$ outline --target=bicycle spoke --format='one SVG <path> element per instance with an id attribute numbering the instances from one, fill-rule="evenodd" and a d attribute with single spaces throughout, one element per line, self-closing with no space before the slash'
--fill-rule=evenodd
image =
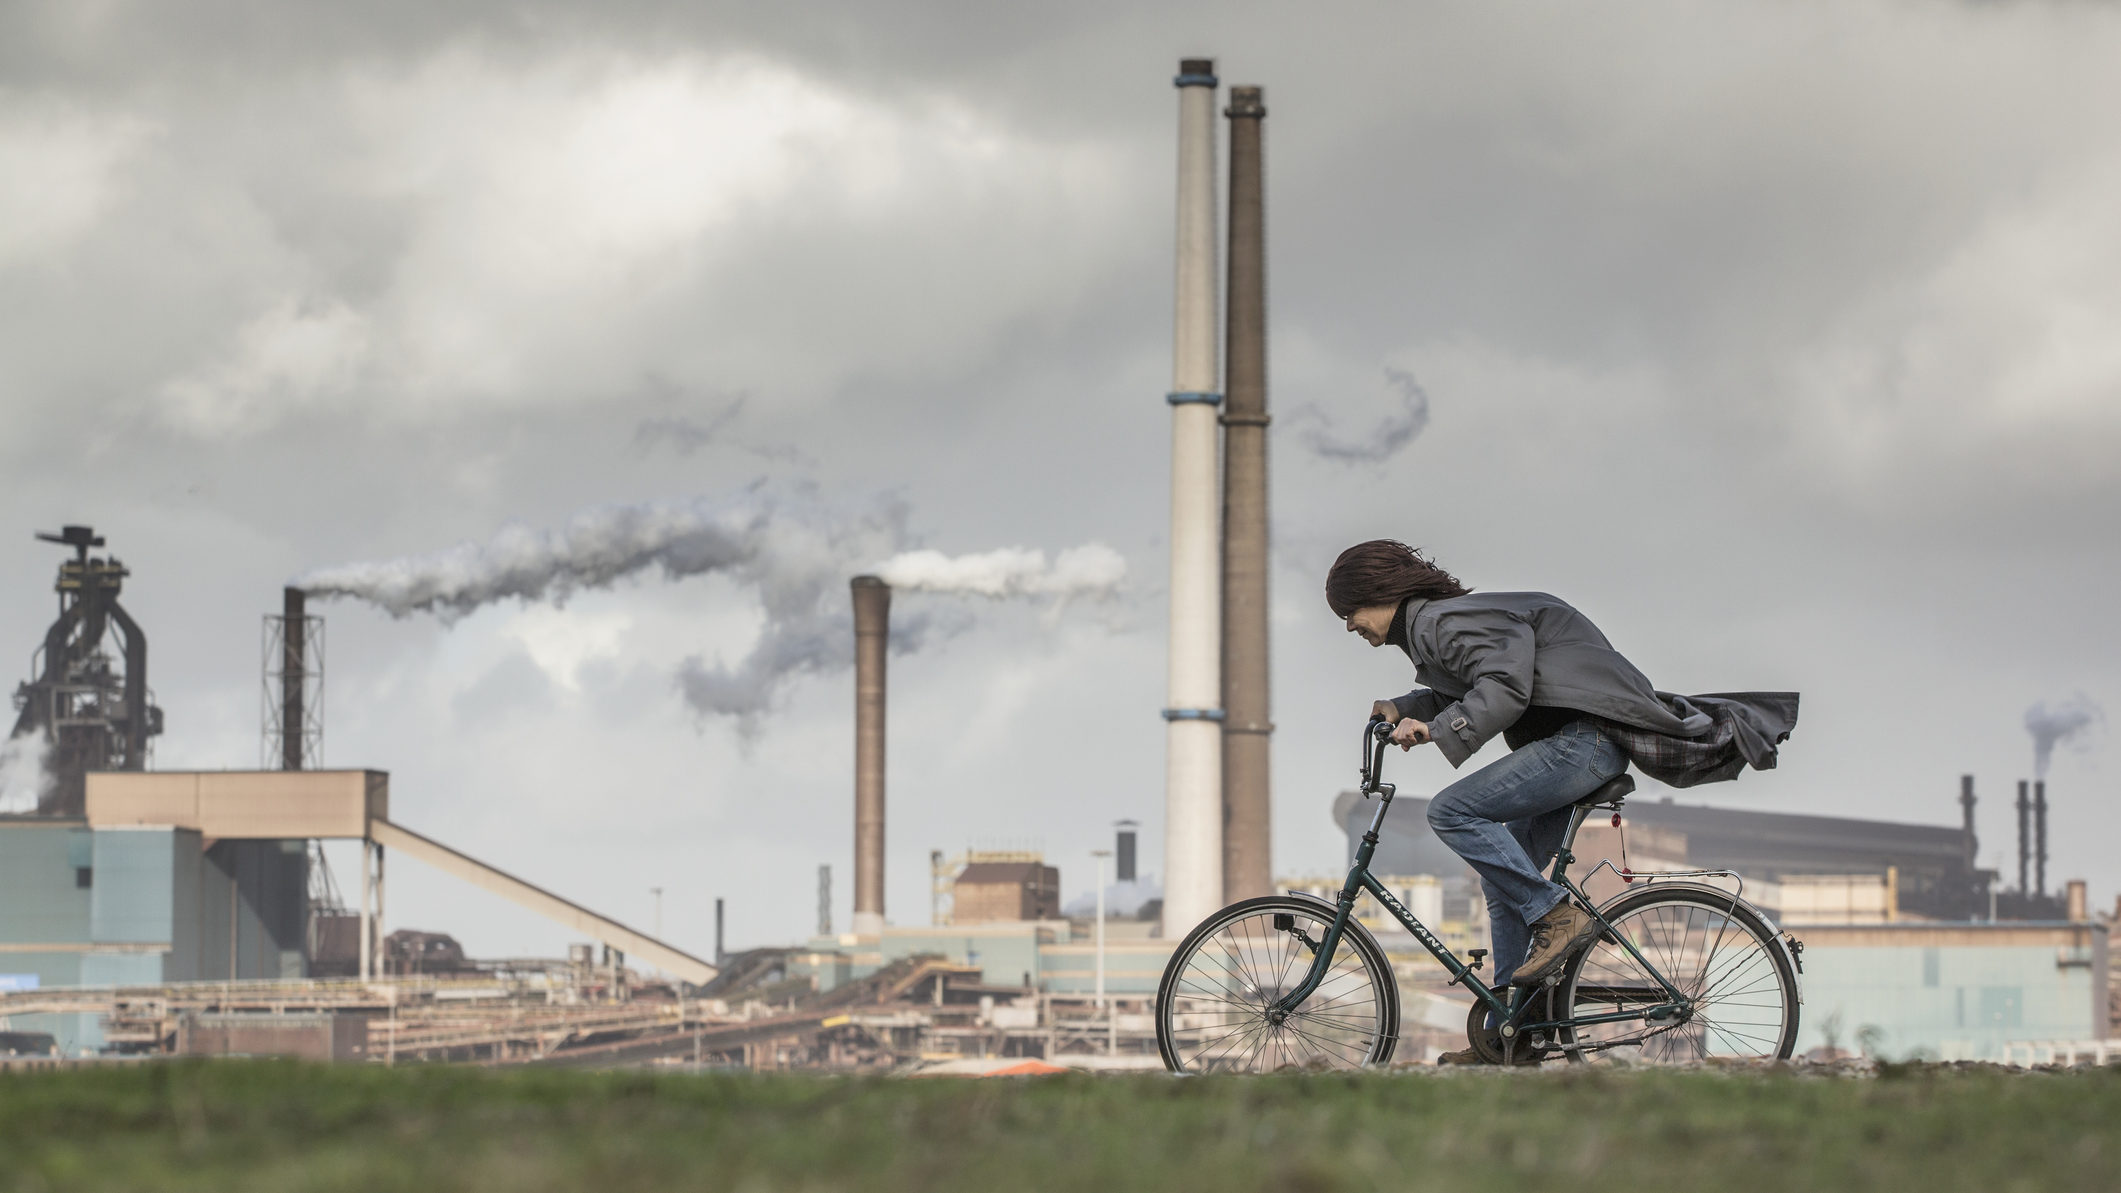
<path id="1" fill-rule="evenodd" d="M 1633 1049 L 1649 1063 L 1707 1060 L 1712 1057 L 1771 1058 L 1781 1055 L 1794 1031 L 1794 998 L 1769 930 L 1746 918 L 1743 904 L 1695 892 L 1650 895 L 1619 914 L 1576 965 L 1569 988 L 1573 1015 L 1642 1014 L 1645 1018 L 1561 1028 L 1565 1047 L 1576 1060 Z M 1668 1005 L 1658 974 L 1684 995 L 1686 1009 L 1665 1022 L 1650 1022 L 1646 1015 Z"/>
<path id="2" fill-rule="evenodd" d="M 1284 910 L 1272 904 L 1256 904 L 1196 935 L 1182 957 L 1175 957 L 1163 986 L 1166 995 L 1158 1008 L 1158 1032 L 1168 1060 L 1178 1068 L 1193 1072 L 1268 1071 L 1289 1066 L 1358 1067 L 1387 1050 L 1385 997 L 1392 976 L 1358 946 L 1355 928 L 1322 960 L 1319 947 L 1331 924 L 1309 907 Z M 1317 986 L 1278 1023 L 1269 1017 L 1272 1007 L 1303 984 L 1314 965 L 1322 967 Z M 1293 915 L 1294 930 L 1273 927 L 1276 915 Z"/>

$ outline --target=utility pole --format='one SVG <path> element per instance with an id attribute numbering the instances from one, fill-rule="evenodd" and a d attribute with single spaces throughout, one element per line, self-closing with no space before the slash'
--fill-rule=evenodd
<path id="1" fill-rule="evenodd" d="M 1116 1033 L 1110 1008 L 1106 1000 L 1106 859 L 1113 855 L 1110 850 L 1094 850 L 1091 855 L 1096 859 L 1096 892 L 1094 936 L 1095 944 L 1095 1001 L 1107 1021 L 1108 1054 L 1116 1052 Z"/>

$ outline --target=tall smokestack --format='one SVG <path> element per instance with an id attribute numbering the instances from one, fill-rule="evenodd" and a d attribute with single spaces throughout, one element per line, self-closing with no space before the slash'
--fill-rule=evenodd
<path id="1" fill-rule="evenodd" d="M 1123 820 L 1116 823 L 1116 870 L 1115 881 L 1121 883 L 1131 883 L 1137 880 L 1137 823 L 1130 820 Z"/>
<path id="2" fill-rule="evenodd" d="M 1173 413 L 1170 608 L 1167 720 L 1166 855 L 1163 921 L 1167 935 L 1183 933 L 1222 904 L 1222 765 L 1218 537 L 1218 471 L 1216 283 L 1215 79 L 1212 59 L 1186 59 L 1174 81 L 1179 93 L 1178 176 L 1173 390 L 1166 396 Z"/>
<path id="3" fill-rule="evenodd" d="M 306 594 L 302 589 L 287 586 L 283 591 L 281 682 L 281 770 L 296 771 L 305 769 L 305 714 L 304 699 L 306 644 Z"/>
<path id="4" fill-rule="evenodd" d="M 1963 849 L 1966 868 L 1970 876 L 1975 869 L 1978 850 L 1978 841 L 1975 829 L 1975 814 L 1976 800 L 1973 774 L 1962 775 L 1962 788 L 1959 800 L 1962 806 L 1963 822 Z"/>
<path id="5" fill-rule="evenodd" d="M 1959 798 L 1962 808 L 1963 883 L 1969 918 L 1978 918 L 1980 911 L 1981 886 L 1978 868 L 1978 839 L 1976 833 L 1974 775 L 1962 775 L 1961 792 Z"/>
<path id="6" fill-rule="evenodd" d="M 2019 892 L 2021 896 L 2030 893 L 2029 876 L 2030 854 L 2030 803 L 2027 781 L 2020 780 L 2017 786 L 2018 850 Z"/>
<path id="7" fill-rule="evenodd" d="M 2047 805 L 2044 780 L 2035 780 L 2033 787 L 2033 811 L 2035 831 L 2034 872 L 2034 891 L 2037 896 L 2045 898 L 2045 872 L 2048 859 L 2047 832 Z"/>
<path id="8" fill-rule="evenodd" d="M 856 576 L 851 582 L 855 632 L 856 738 L 855 747 L 855 859 L 853 932 L 859 935 L 881 935 L 884 924 L 886 669 L 891 589 L 877 576 Z"/>
<path id="9" fill-rule="evenodd" d="M 1233 87 L 1226 114 L 1230 122 L 1229 228 L 1224 427 L 1222 616 L 1223 796 L 1223 897 L 1226 902 L 1272 894 L 1270 750 L 1268 427 L 1262 130 L 1266 110 L 1261 87 Z"/>

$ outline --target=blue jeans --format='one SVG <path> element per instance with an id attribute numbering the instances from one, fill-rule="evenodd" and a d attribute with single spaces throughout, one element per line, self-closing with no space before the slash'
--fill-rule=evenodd
<path id="1" fill-rule="evenodd" d="M 1522 747 L 1445 788 L 1429 804 L 1428 821 L 1439 838 L 1470 864 L 1481 879 L 1491 921 L 1492 983 L 1506 984 L 1527 953 L 1530 925 L 1562 902 L 1568 892 L 1540 872 L 1558 849 L 1567 827 L 1571 805 L 1623 771 L 1628 761 L 1622 749 L 1586 718 L 1570 724 L 1554 735 Z"/>

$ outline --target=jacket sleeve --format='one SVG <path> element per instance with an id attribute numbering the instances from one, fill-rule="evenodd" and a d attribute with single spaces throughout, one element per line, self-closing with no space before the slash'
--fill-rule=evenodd
<path id="1" fill-rule="evenodd" d="M 1500 611 L 1470 610 L 1442 613 L 1436 621 L 1431 642 L 1438 662 L 1449 672 L 1469 680 L 1465 697 L 1440 709 L 1429 721 L 1430 735 L 1454 768 L 1459 767 L 1491 739 L 1515 723 L 1528 708 L 1533 681 L 1535 642 L 1532 626 Z"/>
<path id="2" fill-rule="evenodd" d="M 1425 722 L 1433 720 L 1449 701 L 1441 695 L 1427 688 L 1418 688 L 1402 696 L 1391 698 L 1401 718 L 1413 717 Z"/>

